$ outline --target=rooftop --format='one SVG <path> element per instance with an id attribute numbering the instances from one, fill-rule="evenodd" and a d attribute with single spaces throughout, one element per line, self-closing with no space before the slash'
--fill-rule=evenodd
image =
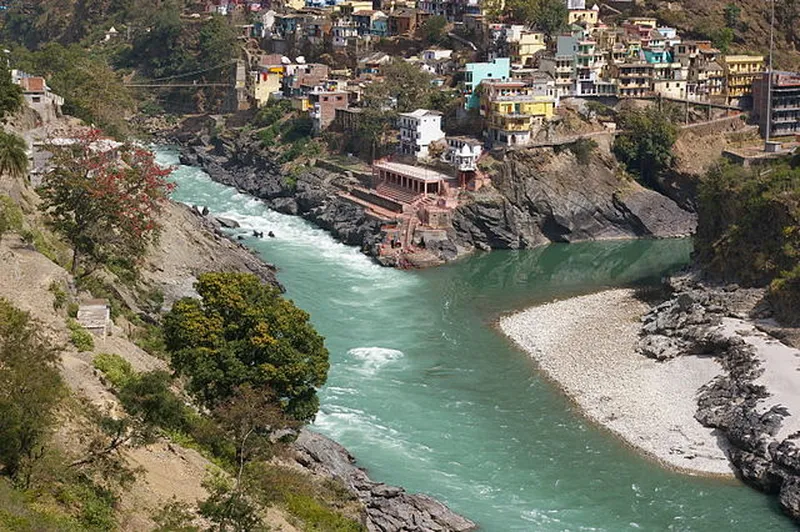
<path id="1" fill-rule="evenodd" d="M 418 166 L 414 166 L 387 161 L 381 161 L 373 164 L 373 167 L 397 173 L 426 183 L 443 181 L 449 179 L 448 176 L 427 168 Z"/>

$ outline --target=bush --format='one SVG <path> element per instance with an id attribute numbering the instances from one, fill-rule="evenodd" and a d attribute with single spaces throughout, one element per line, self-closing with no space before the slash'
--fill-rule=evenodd
<path id="1" fill-rule="evenodd" d="M 127 381 L 118 391 L 118 397 L 128 413 L 136 417 L 149 426 L 178 430 L 186 429 L 186 408 L 170 389 L 171 376 L 166 371 L 151 371 L 134 377 Z"/>
<path id="2" fill-rule="evenodd" d="M 575 156 L 579 164 L 586 166 L 588 165 L 591 159 L 591 155 L 598 146 L 594 140 L 585 138 L 582 138 L 569 145 L 569 149 Z"/>
<path id="3" fill-rule="evenodd" d="M 39 327 L 31 320 L 30 315 L 17 309 L 0 297 L 0 382 L 2 386 L 0 393 L 0 461 L 3 465 L 2 473 L 13 479 L 16 484 L 26 488 L 30 484 L 34 463 L 44 455 L 45 445 L 55 422 L 55 411 L 62 399 L 63 385 L 57 366 L 58 354 L 39 332 Z"/>
<path id="4" fill-rule="evenodd" d="M 113 354 L 102 353 L 95 356 L 93 363 L 94 367 L 103 373 L 107 380 L 117 389 L 121 389 L 137 376 L 130 363 L 119 355 Z"/>
<path id="5" fill-rule="evenodd" d="M 59 310 L 64 307 L 68 300 L 68 295 L 59 281 L 53 280 L 49 286 L 48 289 L 54 296 L 53 306 L 54 310 Z"/>
<path id="6" fill-rule="evenodd" d="M 306 526 L 306 530 L 321 530 L 333 532 L 361 532 L 366 529 L 359 523 L 343 516 L 326 507 L 314 498 L 312 496 L 288 493 L 286 496 L 286 506 L 289 513 L 302 520 Z"/>
<path id="7" fill-rule="evenodd" d="M 94 338 L 90 332 L 89 332 L 73 319 L 67 319 L 67 326 L 70 331 L 70 341 L 78 350 L 80 352 L 92 351 L 94 348 Z"/>

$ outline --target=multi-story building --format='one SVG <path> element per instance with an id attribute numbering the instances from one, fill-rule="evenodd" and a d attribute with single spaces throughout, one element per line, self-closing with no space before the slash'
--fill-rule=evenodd
<path id="1" fill-rule="evenodd" d="M 654 73 L 654 65 L 643 61 L 639 61 L 620 64 L 615 66 L 616 76 L 618 83 L 617 91 L 620 98 L 639 98 L 652 96 L 652 84 Z"/>
<path id="2" fill-rule="evenodd" d="M 485 118 L 486 132 L 490 143 L 511 146 L 523 146 L 529 143 L 534 132 L 547 120 L 553 117 L 556 101 L 554 80 L 548 76 L 528 81 L 486 81 L 482 82 L 481 113 Z"/>
<path id="3" fill-rule="evenodd" d="M 489 62 L 469 63 L 465 64 L 464 84 L 465 106 L 466 110 L 478 109 L 480 106 L 480 99 L 475 90 L 485 80 L 508 80 L 510 77 L 510 58 L 498 58 Z"/>
<path id="4" fill-rule="evenodd" d="M 343 91 L 332 91 L 315 89 L 308 94 L 309 104 L 311 106 L 310 115 L 313 125 L 313 133 L 316 135 L 328 128 L 335 118 L 337 109 L 348 107 L 348 94 Z"/>
<path id="5" fill-rule="evenodd" d="M 38 113 L 44 122 L 49 122 L 61 116 L 61 108 L 64 103 L 64 99 L 60 96 L 52 92 L 44 77 L 36 76 L 32 76 L 24 72 L 14 69 L 11 73 L 13 82 L 21 87 L 23 93 L 23 97 L 27 105 Z"/>
<path id="6" fill-rule="evenodd" d="M 599 16 L 599 5 L 595 4 L 592 8 L 586 9 L 570 9 L 568 12 L 568 25 L 579 24 L 589 27 L 597 26 L 600 21 Z"/>
<path id="7" fill-rule="evenodd" d="M 770 93 L 769 86 L 770 73 L 765 73 L 753 83 L 753 116 L 759 124 L 761 135 L 766 136 L 768 123 L 770 138 L 800 134 L 800 72 L 788 72 L 776 71 L 772 74 L 772 85 Z M 767 112 L 771 95 L 771 113 Z M 770 113 L 772 119 L 767 119 Z"/>
<path id="8" fill-rule="evenodd" d="M 546 49 L 545 38 L 544 32 L 526 31 L 521 32 L 515 39 L 508 41 L 508 48 L 509 56 L 513 64 L 528 66 L 532 63 L 535 54 Z"/>
<path id="9" fill-rule="evenodd" d="M 419 158 L 429 158 L 428 148 L 433 143 L 446 137 L 441 128 L 442 113 L 424 109 L 418 109 L 413 112 L 407 113 L 400 113 L 398 118 L 399 140 L 398 152 L 404 155 L 409 155 Z"/>
<path id="10" fill-rule="evenodd" d="M 743 99 L 752 96 L 752 90 L 753 82 L 764 74 L 764 56 L 734 55 L 726 55 L 723 59 L 723 67 L 726 75 L 725 92 L 728 103 L 741 103 Z"/>

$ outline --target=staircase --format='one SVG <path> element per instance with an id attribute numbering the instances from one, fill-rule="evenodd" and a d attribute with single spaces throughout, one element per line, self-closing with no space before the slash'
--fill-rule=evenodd
<path id="1" fill-rule="evenodd" d="M 381 195 L 402 203 L 409 204 L 413 203 L 419 194 L 407 189 L 393 185 L 384 182 L 379 184 L 376 189 L 377 193 Z"/>

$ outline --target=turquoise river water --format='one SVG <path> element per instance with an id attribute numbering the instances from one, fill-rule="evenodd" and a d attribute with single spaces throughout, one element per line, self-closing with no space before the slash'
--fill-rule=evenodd
<path id="1" fill-rule="evenodd" d="M 287 287 L 287 296 L 310 313 L 315 326 L 325 337 L 332 361 L 329 379 L 321 394 L 322 407 L 313 428 L 344 444 L 375 479 L 435 496 L 488 531 L 621 531 L 625 530 L 764 531 L 793 530 L 773 500 L 739 484 L 669 473 L 631 451 L 600 428 L 587 423 L 551 382 L 543 378 L 527 355 L 514 348 L 493 326 L 500 314 L 540 302 L 601 289 L 650 282 L 687 262 L 691 245 L 686 241 L 640 241 L 553 245 L 534 250 L 483 253 L 435 270 L 412 272 L 381 268 L 355 249 L 342 245 L 304 220 L 270 211 L 260 201 L 214 182 L 199 169 L 178 166 L 173 175 L 178 187 L 173 198 L 186 203 L 208 206 L 212 213 L 239 221 L 246 236 L 253 229 L 275 232 L 276 238 L 259 240 L 248 237 L 243 241 L 279 268 L 279 279 Z M 176 153 L 164 148 L 157 153 L 160 162 L 177 166 Z"/>

